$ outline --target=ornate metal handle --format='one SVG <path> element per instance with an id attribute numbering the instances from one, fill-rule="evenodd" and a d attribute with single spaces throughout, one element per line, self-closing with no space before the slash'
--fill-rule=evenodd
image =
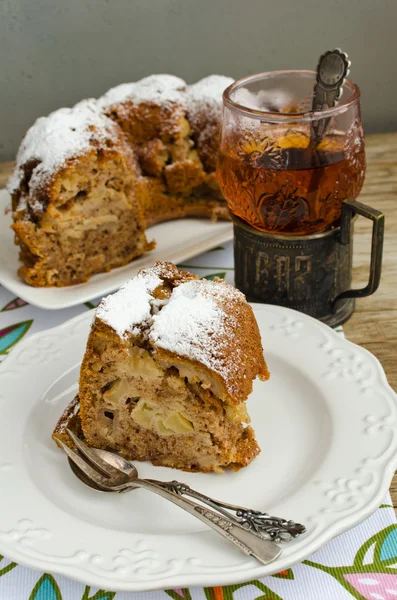
<path id="1" fill-rule="evenodd" d="M 381 275 L 385 218 L 383 213 L 373 208 L 359 202 L 351 200 L 345 200 L 342 206 L 340 243 L 345 245 L 350 243 L 351 236 L 352 218 L 353 214 L 358 214 L 372 220 L 373 224 L 372 234 L 371 253 L 370 271 L 368 284 L 363 288 L 346 290 L 339 294 L 334 300 L 334 310 L 338 301 L 345 298 L 355 298 L 368 296 L 374 293 L 377 289 L 379 285 Z"/>
<path id="2" fill-rule="evenodd" d="M 342 92 L 342 87 L 349 72 L 350 64 L 347 54 L 338 49 L 328 51 L 321 55 L 317 66 L 316 77 L 316 82 L 313 94 L 312 107 L 312 111 L 320 111 L 327 108 L 334 107 Z M 314 119 L 311 124 L 311 146 L 314 147 L 318 146 L 324 136 L 331 122 L 331 117 L 320 119 Z"/>
<path id="3" fill-rule="evenodd" d="M 146 489 L 155 493 L 168 500 L 181 508 L 200 520 L 213 529 L 248 555 L 252 555 L 264 564 L 268 564 L 273 561 L 280 555 L 281 551 L 280 547 L 271 541 L 259 537 L 235 522 L 186 498 L 181 497 L 173 491 L 167 488 L 167 485 L 159 485 L 160 482 L 153 483 L 151 480 L 132 479 L 130 482 L 111 488 L 117 491 L 123 491 L 130 487 L 138 487 Z"/>
<path id="4" fill-rule="evenodd" d="M 152 480 L 147 480 L 175 494 L 189 496 L 201 501 L 245 529 L 263 538 L 271 540 L 275 542 L 286 542 L 290 541 L 306 531 L 306 528 L 302 525 L 293 521 L 271 516 L 268 514 L 219 501 L 214 499 L 194 490 L 187 485 L 177 481 L 163 482 Z"/>

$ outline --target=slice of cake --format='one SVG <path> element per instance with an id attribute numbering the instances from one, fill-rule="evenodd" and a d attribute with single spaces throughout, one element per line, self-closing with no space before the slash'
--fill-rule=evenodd
<path id="1" fill-rule="evenodd" d="M 105 298 L 97 308 L 80 373 L 79 396 L 63 415 L 53 434 L 67 441 L 66 426 L 81 432 L 89 446 L 118 451 L 132 460 L 151 460 L 153 464 L 193 471 L 220 471 L 224 468 L 239 469 L 249 464 L 260 451 L 251 428 L 245 404 L 256 376 L 266 381 L 269 375 L 263 355 L 259 330 L 252 310 L 241 292 L 220 280 L 214 281 L 201 280 L 186 271 L 180 271 L 171 263 L 159 263 L 142 271 L 114 294 Z"/>
<path id="2" fill-rule="evenodd" d="M 95 101 L 86 100 L 69 109 L 61 109 L 44 118 L 39 118 L 26 135 L 18 152 L 16 171 L 8 187 L 14 190 L 12 195 L 15 238 L 20 248 L 20 257 L 23 263 L 18 273 L 26 282 L 35 286 L 60 286 L 83 282 L 93 275 L 125 264 L 153 247 L 146 240 L 142 205 L 146 188 L 134 155 L 117 125 L 102 113 Z"/>

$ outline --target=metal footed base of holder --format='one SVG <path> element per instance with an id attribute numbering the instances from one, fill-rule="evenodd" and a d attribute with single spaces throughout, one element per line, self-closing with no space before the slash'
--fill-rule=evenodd
<path id="1" fill-rule="evenodd" d="M 316 318 L 333 327 L 346 321 L 354 311 L 356 298 L 372 294 L 378 287 L 380 278 L 384 224 L 384 215 L 378 211 L 354 201 L 344 201 L 341 226 L 322 233 L 305 236 L 284 236 L 260 232 L 233 215 L 234 233 L 235 284 L 246 296 L 249 301 L 281 305 L 300 311 Z M 352 221 L 357 213 L 373 220 L 373 234 L 369 283 L 364 289 L 350 289 L 352 273 L 353 233 Z"/>

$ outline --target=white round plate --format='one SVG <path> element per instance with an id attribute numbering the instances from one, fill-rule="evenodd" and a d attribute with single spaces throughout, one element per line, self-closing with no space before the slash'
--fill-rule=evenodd
<path id="1" fill-rule="evenodd" d="M 183 219 L 183 228 L 179 220 L 173 220 L 157 224 L 146 230 L 147 240 L 156 240 L 156 248 L 128 264 L 105 273 L 95 275 L 85 283 L 62 287 L 33 287 L 27 284 L 18 276 L 17 271 L 21 264 L 18 258 L 18 248 L 14 243 L 14 235 L 10 227 L 12 220 L 10 214 L 5 214 L 3 208 L 0 212 L 0 283 L 10 291 L 30 304 L 48 310 L 56 310 L 71 307 L 106 295 L 116 290 L 128 279 L 136 275 L 141 268 L 152 266 L 158 260 L 168 260 L 176 264 L 180 264 L 233 238 L 233 228 L 231 222 L 227 221 L 212 222 L 208 219 L 190 218 Z M 0 206 L 10 205 L 10 196 L 6 190 L 0 190 Z"/>
<path id="2" fill-rule="evenodd" d="M 250 466 L 237 473 L 229 472 L 222 475 L 183 473 L 145 463 L 137 463 L 141 476 L 167 480 L 177 478 L 212 496 L 300 522 L 308 526 L 306 534 L 286 545 L 277 561 L 266 566 L 245 555 L 193 517 L 144 490 L 118 495 L 98 493 L 84 486 L 72 473 L 63 454 L 51 440 L 51 432 L 60 414 L 76 392 L 80 360 L 84 351 L 92 315 L 85 314 L 51 330 L 44 331 L 17 345 L 0 369 L 0 552 L 15 561 L 46 571 L 63 574 L 101 588 L 136 591 L 175 587 L 224 585 L 246 581 L 283 570 L 304 559 L 333 537 L 363 520 L 378 507 L 385 495 L 397 464 L 397 403 L 379 362 L 367 351 L 343 339 L 326 326 L 305 315 L 280 307 L 253 305 L 261 332 L 266 357 L 272 374 L 269 382 L 256 382 L 248 407 L 262 452 Z"/>

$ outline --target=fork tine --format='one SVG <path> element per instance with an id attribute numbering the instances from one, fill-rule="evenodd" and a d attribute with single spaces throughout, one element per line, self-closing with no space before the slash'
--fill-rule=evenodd
<path id="1" fill-rule="evenodd" d="M 83 473 L 97 485 L 105 489 L 109 489 L 109 482 L 108 478 L 103 476 L 87 463 L 86 460 L 70 448 L 63 442 L 58 437 L 57 442 L 61 447 L 67 455 L 79 468 Z"/>
<path id="2" fill-rule="evenodd" d="M 120 476 L 124 474 L 118 469 L 114 467 L 101 458 L 96 452 L 95 449 L 90 448 L 79 438 L 70 430 L 66 429 L 69 436 L 77 448 L 98 470 L 104 475 L 115 478 L 120 478 Z"/>

